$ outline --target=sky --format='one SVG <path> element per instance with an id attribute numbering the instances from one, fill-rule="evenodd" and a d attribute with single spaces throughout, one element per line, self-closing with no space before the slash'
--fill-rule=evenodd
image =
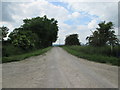
<path id="1" fill-rule="evenodd" d="M 114 29 L 116 33 L 117 36 L 118 32 L 118 4 L 117 0 L 115 1 L 117 2 L 113 2 L 109 0 L 108 0 L 105 2 L 102 0 L 97 0 L 100 2 L 97 2 L 94 0 L 87 2 L 89 1 L 83 0 L 74 1 L 68 0 L 30 0 L 25 2 L 25 0 L 19 1 L 19 2 L 15 0 L 3 0 L 1 4 L 0 2 L 0 7 L 2 7 L 0 10 L 1 14 L 0 15 L 1 19 L 0 22 L 0 26 L 5 25 L 3 26 L 7 26 L 10 30 L 10 32 L 13 31 L 14 27 L 15 28 L 21 27 L 19 26 L 23 24 L 23 19 L 36 17 L 38 16 L 43 17 L 41 16 L 47 15 L 48 18 L 55 18 L 58 22 L 59 31 L 58 34 L 58 38 L 56 42 L 53 44 L 63 44 L 66 42 L 64 41 L 66 37 L 67 36 L 71 34 L 78 34 L 80 42 L 85 44 L 87 41 L 86 42 L 86 37 L 91 35 L 93 33 L 90 31 L 94 31 L 98 26 L 98 23 L 105 21 L 107 22 L 112 21 L 114 25 Z"/>

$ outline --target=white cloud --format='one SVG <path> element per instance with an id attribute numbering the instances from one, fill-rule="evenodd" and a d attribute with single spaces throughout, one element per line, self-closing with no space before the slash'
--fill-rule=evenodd
<path id="1" fill-rule="evenodd" d="M 15 27 L 19 27 L 23 22 L 21 21 L 26 18 L 31 18 L 39 16 L 47 15 L 49 19 L 50 18 L 54 18 L 58 20 L 59 30 L 59 34 L 58 32 L 59 39 L 55 42 L 58 43 L 60 38 L 60 41 L 63 45 L 66 35 L 67 35 L 75 33 L 79 34 L 79 38 L 81 42 L 86 43 L 86 40 L 85 40 L 87 36 L 91 35 L 91 31 L 89 30 L 93 29 L 92 30 L 96 28 L 98 23 L 98 21 L 104 21 L 102 20 L 109 21 L 113 21 L 115 25 L 116 26 L 117 26 L 117 22 L 118 18 L 117 19 L 118 14 L 117 10 L 118 6 L 117 5 L 118 3 L 100 3 L 88 2 L 90 3 L 84 2 L 86 3 L 78 2 L 66 2 L 70 5 L 68 6 L 72 11 L 72 13 L 68 10 L 62 6 L 59 5 L 59 6 L 54 5 L 51 3 L 47 1 L 43 0 L 41 1 L 37 0 L 37 1 L 30 3 L 31 2 L 23 3 L 12 3 L 11 6 L 12 11 L 14 11 L 14 13 L 12 15 L 12 20 L 13 18 L 15 22 L 14 23 L 6 22 L 2 23 L 6 25 L 11 29 L 9 30 L 13 30 Z M 88 13 L 86 14 L 88 15 L 94 15 L 99 17 L 92 18 L 92 19 L 88 24 L 84 25 L 69 25 L 64 23 L 64 21 L 68 20 L 72 20 L 73 19 L 78 21 L 77 18 L 82 17 L 83 17 L 81 13 L 82 12 Z M 92 16 L 88 16 L 90 17 Z M 75 21 L 74 23 L 76 23 Z"/>
<path id="2" fill-rule="evenodd" d="M 79 12 L 73 12 L 70 16 L 69 14 L 69 18 L 72 19 L 77 18 L 81 16 Z"/>
<path id="3" fill-rule="evenodd" d="M 63 44 L 65 43 L 65 39 L 67 35 L 74 34 L 78 34 L 79 36 L 80 43 L 81 42 L 85 44 L 86 42 L 86 37 L 92 34 L 88 27 L 88 25 L 71 25 L 71 26 L 67 24 L 61 23 L 59 23 L 59 25 L 61 28 L 59 30 L 59 35 L 58 33 L 59 38 L 58 39 L 54 44 L 60 44 L 58 43 Z"/>
<path id="4" fill-rule="evenodd" d="M 11 32 L 14 28 L 13 25 L 8 22 L 0 22 L 0 27 L 5 26 L 9 28 Z"/>
<path id="5" fill-rule="evenodd" d="M 15 21 L 14 23 L 5 21 L 3 21 L 3 24 L 7 25 L 11 32 L 14 28 L 21 26 L 19 25 L 22 25 L 23 21 L 23 19 L 27 18 L 31 18 L 39 16 L 47 15 L 49 19 L 50 18 L 54 18 L 58 20 L 60 22 L 62 22 L 68 19 L 68 12 L 64 7 L 60 6 L 56 6 L 44 0 L 40 1 L 32 2 L 28 2 L 23 3 L 15 2 L 6 4 L 9 5 L 10 8 L 9 11 L 12 11 L 13 14 L 10 14 L 12 19 Z"/>
<path id="6" fill-rule="evenodd" d="M 14 24 L 12 22 L 13 27 L 15 27 L 19 25 L 19 26 L 23 23 L 22 20 L 26 18 L 31 18 L 39 16 L 47 15 L 49 19 L 50 18 L 54 18 L 58 20 L 60 22 L 62 22 L 68 19 L 68 14 L 69 16 L 68 12 L 64 7 L 60 6 L 56 6 L 44 0 L 40 1 L 32 2 L 20 3 L 17 2 L 16 4 L 15 2 L 10 4 L 9 7 L 13 7 L 9 10 L 14 12 L 15 13 L 11 15 L 13 16 L 11 16 L 14 20 L 15 21 Z"/>
<path id="7" fill-rule="evenodd" d="M 88 24 L 88 28 L 91 29 L 95 29 L 98 25 L 97 20 L 94 20 L 94 19 L 89 23 Z"/>
<path id="8" fill-rule="evenodd" d="M 22 13 L 18 11 L 17 7 L 16 10 L 17 14 L 20 13 L 22 15 L 24 15 L 24 17 L 33 17 L 46 15 L 50 18 L 53 17 L 60 21 L 63 21 L 67 18 L 68 12 L 65 8 L 60 6 L 56 6 L 48 2 L 43 0 L 42 2 L 38 1 L 30 3 L 24 4 L 26 3 L 20 4 L 19 5 L 19 10 L 23 12 Z"/>
<path id="9" fill-rule="evenodd" d="M 118 2 L 68 2 L 69 6 L 70 7 L 75 11 L 83 11 L 91 15 L 95 15 L 99 17 L 98 18 L 102 21 L 103 20 L 107 21 L 111 21 L 114 22 L 114 23 L 117 27 L 118 17 Z"/>
<path id="10" fill-rule="evenodd" d="M 66 35 L 68 35 L 73 29 L 71 28 L 73 27 L 69 25 L 62 22 L 58 22 L 59 28 L 60 26 L 58 36 L 59 36 L 58 39 L 54 44 L 60 44 L 58 43 L 63 44 L 66 42 L 64 42 Z"/>
<path id="11" fill-rule="evenodd" d="M 72 2 L 70 3 L 75 2 L 119 2 L 119 0 L 50 0 L 53 1 L 59 1 L 68 2 Z"/>

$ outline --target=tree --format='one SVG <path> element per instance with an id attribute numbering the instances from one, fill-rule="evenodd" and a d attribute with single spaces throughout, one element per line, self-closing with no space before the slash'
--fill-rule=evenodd
<path id="1" fill-rule="evenodd" d="M 2 41 L 2 30 L 0 28 L 0 41 Z"/>
<path id="2" fill-rule="evenodd" d="M 4 38 L 6 38 L 9 30 L 7 27 L 3 26 L 1 28 L 0 26 L 0 31 L 2 35 L 2 37 L 1 37 L 4 42 Z"/>
<path id="3" fill-rule="evenodd" d="M 21 47 L 25 49 L 26 47 L 26 49 L 34 45 L 35 48 L 43 48 L 53 45 L 51 44 L 57 40 L 58 28 L 57 23 L 58 23 L 54 18 L 48 19 L 47 16 L 43 16 L 45 17 L 38 17 L 30 19 L 24 19 L 23 22 L 25 23 L 18 28 L 16 28 L 12 31 L 14 32 L 11 32 L 9 36 L 9 40 L 16 46 Z"/>
<path id="4" fill-rule="evenodd" d="M 57 23 L 58 23 L 54 18 L 48 19 L 46 15 L 43 17 L 38 17 L 30 19 L 25 19 L 23 20 L 24 24 L 20 27 L 24 30 L 31 31 L 36 34 L 38 35 L 39 41 L 38 43 L 41 43 L 41 46 L 46 47 L 51 46 L 53 42 L 55 42 L 57 39 L 58 28 Z"/>
<path id="5" fill-rule="evenodd" d="M 93 35 L 91 35 L 85 39 L 88 40 L 88 44 L 94 46 L 103 46 L 107 44 L 112 45 L 112 46 L 116 45 L 118 41 L 116 35 L 115 36 L 115 31 L 113 29 L 113 23 L 111 22 L 106 23 L 104 22 L 106 21 L 102 22 L 98 24 L 99 28 L 95 28 L 97 29 L 93 32 Z"/>
<path id="6" fill-rule="evenodd" d="M 11 33 L 10 35 L 12 43 L 13 44 L 18 47 L 23 48 L 21 49 L 27 50 L 35 47 L 35 46 L 37 39 L 38 38 L 36 34 L 35 34 L 30 31 L 21 31 L 17 32 L 17 34 Z"/>
<path id="7" fill-rule="evenodd" d="M 79 39 L 78 38 L 78 34 L 72 34 L 68 36 L 67 36 L 65 40 L 65 45 L 80 45 Z"/>

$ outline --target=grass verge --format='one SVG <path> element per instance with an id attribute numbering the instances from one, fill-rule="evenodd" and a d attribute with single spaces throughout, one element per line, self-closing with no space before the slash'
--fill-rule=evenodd
<path id="1" fill-rule="evenodd" d="M 38 50 L 31 52 L 19 55 L 12 56 L 8 57 L 3 57 L 2 59 L 2 63 L 12 62 L 17 61 L 19 61 L 29 57 L 34 56 L 40 55 L 46 52 L 52 48 L 53 47 L 49 47 L 47 48 L 46 48 Z"/>
<path id="2" fill-rule="evenodd" d="M 83 58 L 91 61 L 100 62 L 100 63 L 107 63 L 107 64 L 111 64 L 111 65 L 117 65 L 117 66 L 120 66 L 120 64 L 117 62 L 120 61 L 120 59 L 116 57 L 113 57 L 113 56 L 101 55 L 101 54 L 96 54 L 95 52 L 94 54 L 92 53 L 91 55 L 90 53 L 85 53 L 85 52 L 83 52 L 80 50 L 80 48 L 83 48 L 82 46 L 77 46 L 75 47 L 75 46 L 64 46 L 62 48 L 65 49 L 67 52 L 80 58 Z M 84 47 L 85 48 L 85 47 Z M 88 51 L 89 51 L 89 50 Z"/>

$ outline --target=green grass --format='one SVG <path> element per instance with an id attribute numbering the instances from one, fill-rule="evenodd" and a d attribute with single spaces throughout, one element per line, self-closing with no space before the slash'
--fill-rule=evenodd
<path id="1" fill-rule="evenodd" d="M 29 57 L 34 56 L 40 55 L 46 52 L 52 48 L 53 47 L 50 47 L 46 48 L 34 51 L 27 53 L 26 53 L 19 55 L 11 56 L 7 57 L 3 57 L 2 59 L 2 63 L 12 62 L 17 61 L 19 61 Z"/>
<path id="2" fill-rule="evenodd" d="M 4 57 L 8 57 L 16 55 L 18 55 L 31 52 L 36 50 L 38 49 L 31 48 L 27 50 L 25 50 L 19 47 L 17 47 L 12 44 L 3 44 L 2 49 L 2 56 Z"/>
<path id="3" fill-rule="evenodd" d="M 103 63 L 107 63 L 108 64 L 120 66 L 120 64 L 117 62 L 120 61 L 120 58 L 115 57 L 107 54 L 110 53 L 109 50 L 109 48 L 105 47 L 98 48 L 86 46 L 64 46 L 61 48 L 65 49 L 65 50 L 73 55 L 77 56 L 77 57 L 86 59 L 92 61 Z"/>

